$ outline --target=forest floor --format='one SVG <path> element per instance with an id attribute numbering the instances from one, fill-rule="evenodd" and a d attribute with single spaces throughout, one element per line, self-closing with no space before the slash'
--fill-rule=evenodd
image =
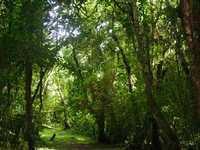
<path id="1" fill-rule="evenodd" d="M 77 134 L 74 132 L 70 130 L 65 130 L 50 128 L 46 128 L 40 133 L 41 135 L 41 141 L 38 143 L 37 150 L 123 150 L 123 148 L 118 147 L 110 145 L 97 144 L 92 138 L 85 136 Z M 54 133 L 56 134 L 54 140 L 50 141 L 50 140 Z"/>

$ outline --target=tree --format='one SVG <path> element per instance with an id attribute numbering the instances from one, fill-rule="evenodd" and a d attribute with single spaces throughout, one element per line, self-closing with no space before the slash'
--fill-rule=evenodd
<path id="1" fill-rule="evenodd" d="M 153 39 L 151 31 L 153 20 L 150 23 L 151 19 L 150 17 L 148 21 L 148 16 L 145 12 L 146 7 L 150 9 L 147 2 L 143 2 L 139 3 L 142 5 L 138 6 L 137 5 L 136 1 L 129 1 L 127 5 L 128 10 L 127 15 L 129 18 L 132 28 L 132 32 L 128 33 L 131 34 L 131 33 L 134 35 L 128 35 L 133 38 L 133 43 L 138 60 L 140 64 L 144 79 L 147 103 L 152 114 L 158 125 L 160 130 L 164 131 L 164 137 L 168 143 L 167 145 L 172 149 L 180 149 L 180 147 L 178 139 L 175 133 L 161 113 L 160 109 L 156 103 L 154 98 L 153 91 L 153 75 L 151 67 L 151 56 L 150 51 L 151 47 L 150 38 L 152 38 Z M 141 20 L 140 15 L 140 14 L 144 14 L 145 19 Z M 118 2 L 114 2 L 120 7 Z"/>
<path id="2" fill-rule="evenodd" d="M 192 76 L 193 81 L 195 88 L 195 93 L 197 101 L 196 110 L 199 118 L 200 110 L 200 80 L 199 76 L 200 76 L 199 66 L 200 62 L 199 45 L 199 33 L 200 27 L 199 29 L 200 24 L 200 20 L 199 16 L 200 10 L 199 12 L 200 5 L 199 1 L 195 0 L 181 0 L 180 6 L 181 8 L 181 17 L 183 25 L 183 27 L 185 31 L 185 35 L 187 42 L 188 47 L 191 55 L 191 63 L 190 72 Z"/>

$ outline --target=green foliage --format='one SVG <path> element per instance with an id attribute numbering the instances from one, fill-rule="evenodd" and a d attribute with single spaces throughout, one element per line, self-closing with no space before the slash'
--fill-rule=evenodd
<path id="1" fill-rule="evenodd" d="M 26 117 L 27 107 L 25 99 L 26 95 L 25 85 L 26 81 L 25 68 L 27 62 L 31 63 L 32 69 L 31 99 L 33 108 L 32 113 L 34 120 L 30 123 L 34 126 L 33 137 L 38 142 L 43 140 L 50 145 L 61 143 L 65 140 L 73 142 L 90 142 L 91 138 L 86 140 L 75 133 L 89 136 L 96 140 L 104 138 L 102 142 L 113 144 L 126 144 L 130 147 L 153 147 L 153 117 L 159 125 L 159 120 L 153 111 L 148 98 L 148 89 L 152 91 L 152 96 L 155 101 L 153 108 L 157 107 L 163 117 L 169 122 L 169 127 L 174 129 L 181 143 L 187 147 L 189 144 L 198 145 L 199 141 L 199 132 L 198 121 L 195 117 L 194 111 L 195 107 L 195 88 L 193 87 L 191 73 L 186 71 L 191 69 L 191 57 L 187 49 L 185 35 L 182 26 L 180 11 L 180 5 L 177 0 L 162 1 L 158 0 L 152 1 L 143 0 L 139 1 L 124 1 L 116 0 L 102 1 L 98 0 L 72 1 L 36 0 L 32 1 L 24 0 L 1 0 L 0 5 L 0 147 L 13 148 L 26 147 L 24 128 L 27 128 L 24 123 L 27 119 Z M 166 144 L 163 126 L 158 126 L 157 132 L 163 148 Z M 48 142 L 53 132 L 57 132 L 56 142 Z M 44 126 L 66 129 L 66 130 L 43 129 Z M 151 78 L 152 85 L 147 85 L 147 76 Z"/>

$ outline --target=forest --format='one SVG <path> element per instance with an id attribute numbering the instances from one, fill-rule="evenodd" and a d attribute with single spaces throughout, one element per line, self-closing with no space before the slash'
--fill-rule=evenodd
<path id="1" fill-rule="evenodd" d="M 0 150 L 200 150 L 200 0 L 195 0 L 0 0 Z"/>

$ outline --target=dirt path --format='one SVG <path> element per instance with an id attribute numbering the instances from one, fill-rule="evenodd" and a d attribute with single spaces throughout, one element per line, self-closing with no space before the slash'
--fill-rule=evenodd
<path id="1" fill-rule="evenodd" d="M 110 145 L 97 144 L 94 140 L 89 137 L 87 137 L 77 134 L 70 130 L 65 130 L 49 128 L 45 128 L 41 133 L 41 139 L 37 144 L 37 150 L 124 150 Z M 55 132 L 55 134 L 56 134 L 53 140 L 50 140 Z"/>
<path id="2" fill-rule="evenodd" d="M 77 144 L 73 143 L 75 144 L 70 144 L 71 149 L 74 150 L 91 150 L 92 148 L 92 146 L 88 144 Z"/>
<path id="3" fill-rule="evenodd" d="M 118 148 L 113 146 L 108 145 L 92 144 L 86 144 L 70 143 L 64 142 L 60 142 L 58 143 L 51 144 L 49 145 L 43 146 L 37 149 L 38 150 L 123 150 L 122 148 Z"/>

